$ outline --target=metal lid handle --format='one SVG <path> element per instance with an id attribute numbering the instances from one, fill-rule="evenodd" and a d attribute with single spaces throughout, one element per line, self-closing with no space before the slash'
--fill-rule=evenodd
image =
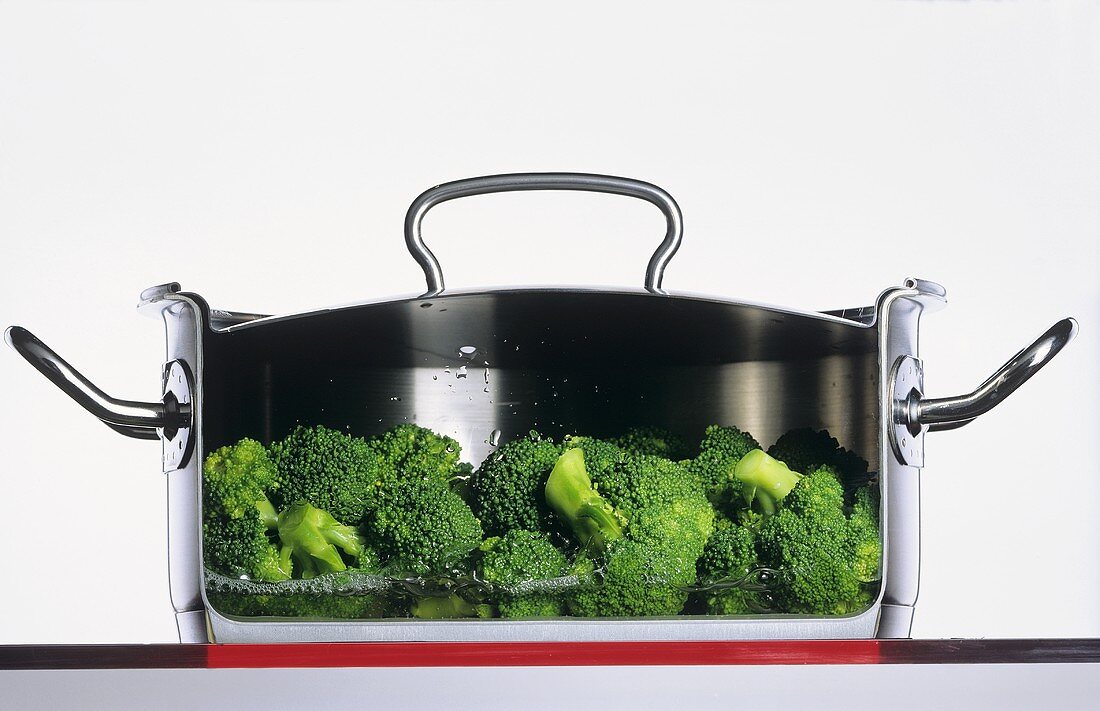
<path id="1" fill-rule="evenodd" d="M 664 294 L 662 287 L 664 269 L 679 247 L 682 239 L 682 214 L 676 202 L 666 191 L 652 184 L 628 178 L 583 173 L 516 173 L 472 178 L 445 183 L 429 189 L 415 199 L 407 212 L 404 228 L 406 245 L 414 258 L 424 271 L 428 290 L 423 296 L 436 296 L 445 289 L 441 267 L 436 257 L 425 244 L 421 232 L 421 223 L 426 213 L 435 205 L 461 197 L 504 192 L 546 190 L 565 190 L 607 193 L 627 196 L 645 200 L 657 206 L 665 216 L 667 225 L 665 237 L 649 260 L 645 278 L 645 289 L 656 294 Z"/>

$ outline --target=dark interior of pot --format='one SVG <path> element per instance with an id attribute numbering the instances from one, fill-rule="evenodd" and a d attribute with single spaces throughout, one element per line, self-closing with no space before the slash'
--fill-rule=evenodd
<path id="1" fill-rule="evenodd" d="M 845 446 L 872 463 L 879 461 L 877 330 L 844 320 L 739 303 L 642 293 L 530 290 L 488 292 L 386 302 L 250 323 L 228 331 L 207 333 L 204 349 L 204 440 L 208 450 L 248 436 L 269 443 L 286 435 L 296 424 L 323 425 L 367 437 L 404 422 L 414 422 L 458 439 L 465 460 L 477 465 L 497 444 L 535 429 L 554 438 L 571 432 L 606 437 L 636 426 L 660 426 L 696 443 L 708 424 L 734 425 L 753 434 L 765 447 L 790 428 L 825 428 Z"/>

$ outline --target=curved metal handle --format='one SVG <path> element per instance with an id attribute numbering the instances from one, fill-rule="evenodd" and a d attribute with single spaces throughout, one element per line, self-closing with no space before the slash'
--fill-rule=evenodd
<path id="1" fill-rule="evenodd" d="M 158 429 L 164 431 L 167 438 L 172 440 L 179 429 L 191 427 L 191 407 L 189 403 L 181 403 L 170 392 L 163 402 L 143 402 L 115 399 L 103 392 L 29 331 L 19 326 L 11 326 L 5 332 L 5 341 L 47 378 L 79 404 L 114 430 L 129 437 L 144 439 L 159 439 Z"/>
<path id="2" fill-rule="evenodd" d="M 1065 318 L 1055 324 L 1034 342 L 1014 356 L 994 374 L 970 393 L 961 396 L 941 398 L 925 398 L 917 391 L 912 391 L 908 399 L 897 403 L 897 421 L 915 434 L 925 425 L 931 431 L 951 429 L 963 426 L 996 406 L 1053 359 L 1077 334 L 1078 326 L 1074 318 Z"/>
<path id="3" fill-rule="evenodd" d="M 472 178 L 442 184 L 425 191 L 412 202 L 406 216 L 404 228 L 406 245 L 414 258 L 424 271 L 428 290 L 423 296 L 436 296 L 445 289 L 442 271 L 437 259 L 424 243 L 421 232 L 421 223 L 426 213 L 435 205 L 458 198 L 492 193 L 543 190 L 565 190 L 607 193 L 627 196 L 645 200 L 657 206 L 665 216 L 667 225 L 665 237 L 648 263 L 645 280 L 645 289 L 656 294 L 664 294 L 662 287 L 664 269 L 679 248 L 682 237 L 682 214 L 676 202 L 666 191 L 652 184 L 627 178 L 592 174 L 570 173 L 516 173 Z"/>

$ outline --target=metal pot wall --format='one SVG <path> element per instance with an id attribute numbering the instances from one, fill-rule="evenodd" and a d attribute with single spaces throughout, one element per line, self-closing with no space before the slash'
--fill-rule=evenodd
<path id="1" fill-rule="evenodd" d="M 667 293 L 662 288 L 662 272 L 681 242 L 681 211 L 668 193 L 648 183 L 605 176 L 548 173 L 490 176 L 445 184 L 424 192 L 410 207 L 405 224 L 406 245 L 425 272 L 428 289 L 424 295 L 280 317 L 212 310 L 201 297 L 169 284 L 144 291 L 140 307 L 163 316 L 169 346 L 160 402 L 141 403 L 111 399 L 24 328 L 9 327 L 6 340 L 38 370 L 107 425 L 127 436 L 163 440 L 163 467 L 168 476 L 170 583 L 182 642 L 225 641 L 732 639 L 908 637 L 919 578 L 919 480 L 925 432 L 962 426 L 994 406 L 1048 362 L 1077 332 L 1072 318 L 1060 321 L 967 396 L 926 399 L 917 345 L 920 315 L 945 304 L 944 288 L 915 278 L 883 292 L 872 306 L 829 313 L 805 312 L 724 299 Z M 316 621 L 245 620 L 220 614 L 205 599 L 201 551 L 200 464 L 208 451 L 247 436 L 271 443 L 299 423 L 322 424 L 368 436 L 409 420 L 457 438 L 468 461 L 479 463 L 496 443 L 536 428 L 546 434 L 613 434 L 633 425 L 654 425 L 696 439 L 708 423 L 735 424 L 767 443 L 793 427 L 826 428 L 846 446 L 877 466 L 882 491 L 883 583 L 875 604 L 857 615 L 829 618 L 788 615 L 620 620 Z M 446 292 L 439 263 L 421 240 L 420 221 L 434 205 L 463 196 L 517 190 L 584 190 L 632 196 L 654 203 L 666 217 L 667 233 L 647 267 L 644 290 L 527 289 Z"/>

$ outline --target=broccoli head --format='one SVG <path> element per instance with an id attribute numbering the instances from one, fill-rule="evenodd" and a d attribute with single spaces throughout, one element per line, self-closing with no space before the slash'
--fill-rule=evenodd
<path id="1" fill-rule="evenodd" d="M 801 478 L 786 498 L 783 508 L 762 523 L 757 539 L 760 559 L 763 564 L 778 571 L 772 591 L 776 608 L 789 612 L 825 615 L 848 614 L 860 610 L 871 602 L 871 594 L 861 578 L 866 576 L 858 571 L 856 550 L 853 546 L 852 527 L 844 512 L 842 501 L 842 490 L 829 469 L 820 469 L 810 475 Z"/>
<path id="2" fill-rule="evenodd" d="M 257 441 L 245 438 L 233 445 L 220 448 L 208 455 L 203 465 L 203 547 L 205 563 L 213 569 L 256 580 L 275 581 L 288 579 L 291 574 L 290 567 L 280 560 L 272 539 L 276 521 L 275 509 L 266 494 L 277 486 L 276 469 L 263 446 Z"/>
<path id="3" fill-rule="evenodd" d="M 696 581 L 695 559 L 682 556 L 675 549 L 629 538 L 621 538 L 612 542 L 596 564 L 594 583 L 580 587 L 568 597 L 569 608 L 574 615 L 589 617 L 663 616 L 679 614 L 688 599 L 687 589 Z"/>
<path id="4" fill-rule="evenodd" d="M 239 517 L 235 518 L 208 512 L 203 519 L 203 556 L 206 566 L 223 573 L 252 580 L 273 582 L 290 579 L 292 574 L 290 562 L 282 559 L 272 539 L 267 521 L 257 508 L 245 509 Z"/>
<path id="5" fill-rule="evenodd" d="M 628 518 L 645 508 L 668 504 L 678 499 L 704 496 L 701 482 L 688 466 L 658 456 L 641 454 L 627 454 L 601 475 L 592 477 L 598 491 L 617 509 Z"/>
<path id="6" fill-rule="evenodd" d="M 456 440 L 415 424 L 402 424 L 369 441 L 370 447 L 381 456 L 398 477 L 406 479 L 423 478 L 448 482 L 455 476 L 461 452 L 460 446 Z"/>
<path id="7" fill-rule="evenodd" d="M 708 496 L 716 505 L 724 504 L 736 499 L 740 493 L 740 483 L 734 476 L 734 469 L 740 460 L 751 451 L 760 448 L 759 443 L 749 434 L 731 426 L 712 425 L 707 428 L 696 458 L 689 463 L 690 468 L 701 481 Z"/>
<path id="8" fill-rule="evenodd" d="M 614 438 L 610 441 L 625 451 L 630 453 L 657 456 L 676 461 L 684 459 L 688 456 L 688 447 L 682 438 L 664 429 L 653 427 L 637 427 L 629 430 L 622 436 Z"/>
<path id="9" fill-rule="evenodd" d="M 271 446 L 272 457 L 278 469 L 280 502 L 285 506 L 301 500 L 328 512 L 340 522 L 347 525 L 359 525 L 367 508 L 374 503 L 378 491 L 390 467 L 364 440 L 321 426 L 307 428 L 299 426 L 285 438 Z"/>
<path id="10" fill-rule="evenodd" d="M 720 527 L 707 541 L 702 555 L 697 562 L 699 582 L 712 587 L 704 592 L 703 597 L 708 614 L 725 615 L 749 614 L 761 610 L 764 606 L 757 592 L 746 588 L 747 576 L 758 564 L 753 530 L 734 524 Z"/>
<path id="11" fill-rule="evenodd" d="M 767 451 L 769 455 L 783 462 L 790 468 L 798 473 L 807 474 L 824 465 L 830 466 L 842 477 L 842 481 L 859 481 L 867 477 L 868 463 L 853 452 L 841 447 L 838 441 L 825 430 L 816 431 L 810 428 L 800 428 L 789 431 L 780 437 Z"/>
<path id="12" fill-rule="evenodd" d="M 507 442 L 486 458 L 473 476 L 472 506 L 488 535 L 503 535 L 510 529 L 548 530 L 550 523 L 550 511 L 543 494 L 544 487 L 561 451 L 560 446 L 532 431 L 528 436 Z"/>
<path id="13" fill-rule="evenodd" d="M 498 608 L 502 617 L 553 617 L 563 614 L 563 602 L 559 594 L 545 590 L 541 583 L 564 576 L 569 564 L 565 554 L 555 547 L 546 533 L 515 529 L 501 537 L 488 539 L 481 546 L 482 555 L 478 567 L 478 577 L 498 591 Z"/>
<path id="14" fill-rule="evenodd" d="M 420 575 L 444 573 L 478 547 L 482 540 L 482 527 L 469 506 L 443 482 L 431 479 L 415 479 L 395 482 L 390 493 L 371 513 L 364 525 L 369 540 L 377 544 L 383 556 L 389 559 L 387 565 L 393 572 Z"/>

